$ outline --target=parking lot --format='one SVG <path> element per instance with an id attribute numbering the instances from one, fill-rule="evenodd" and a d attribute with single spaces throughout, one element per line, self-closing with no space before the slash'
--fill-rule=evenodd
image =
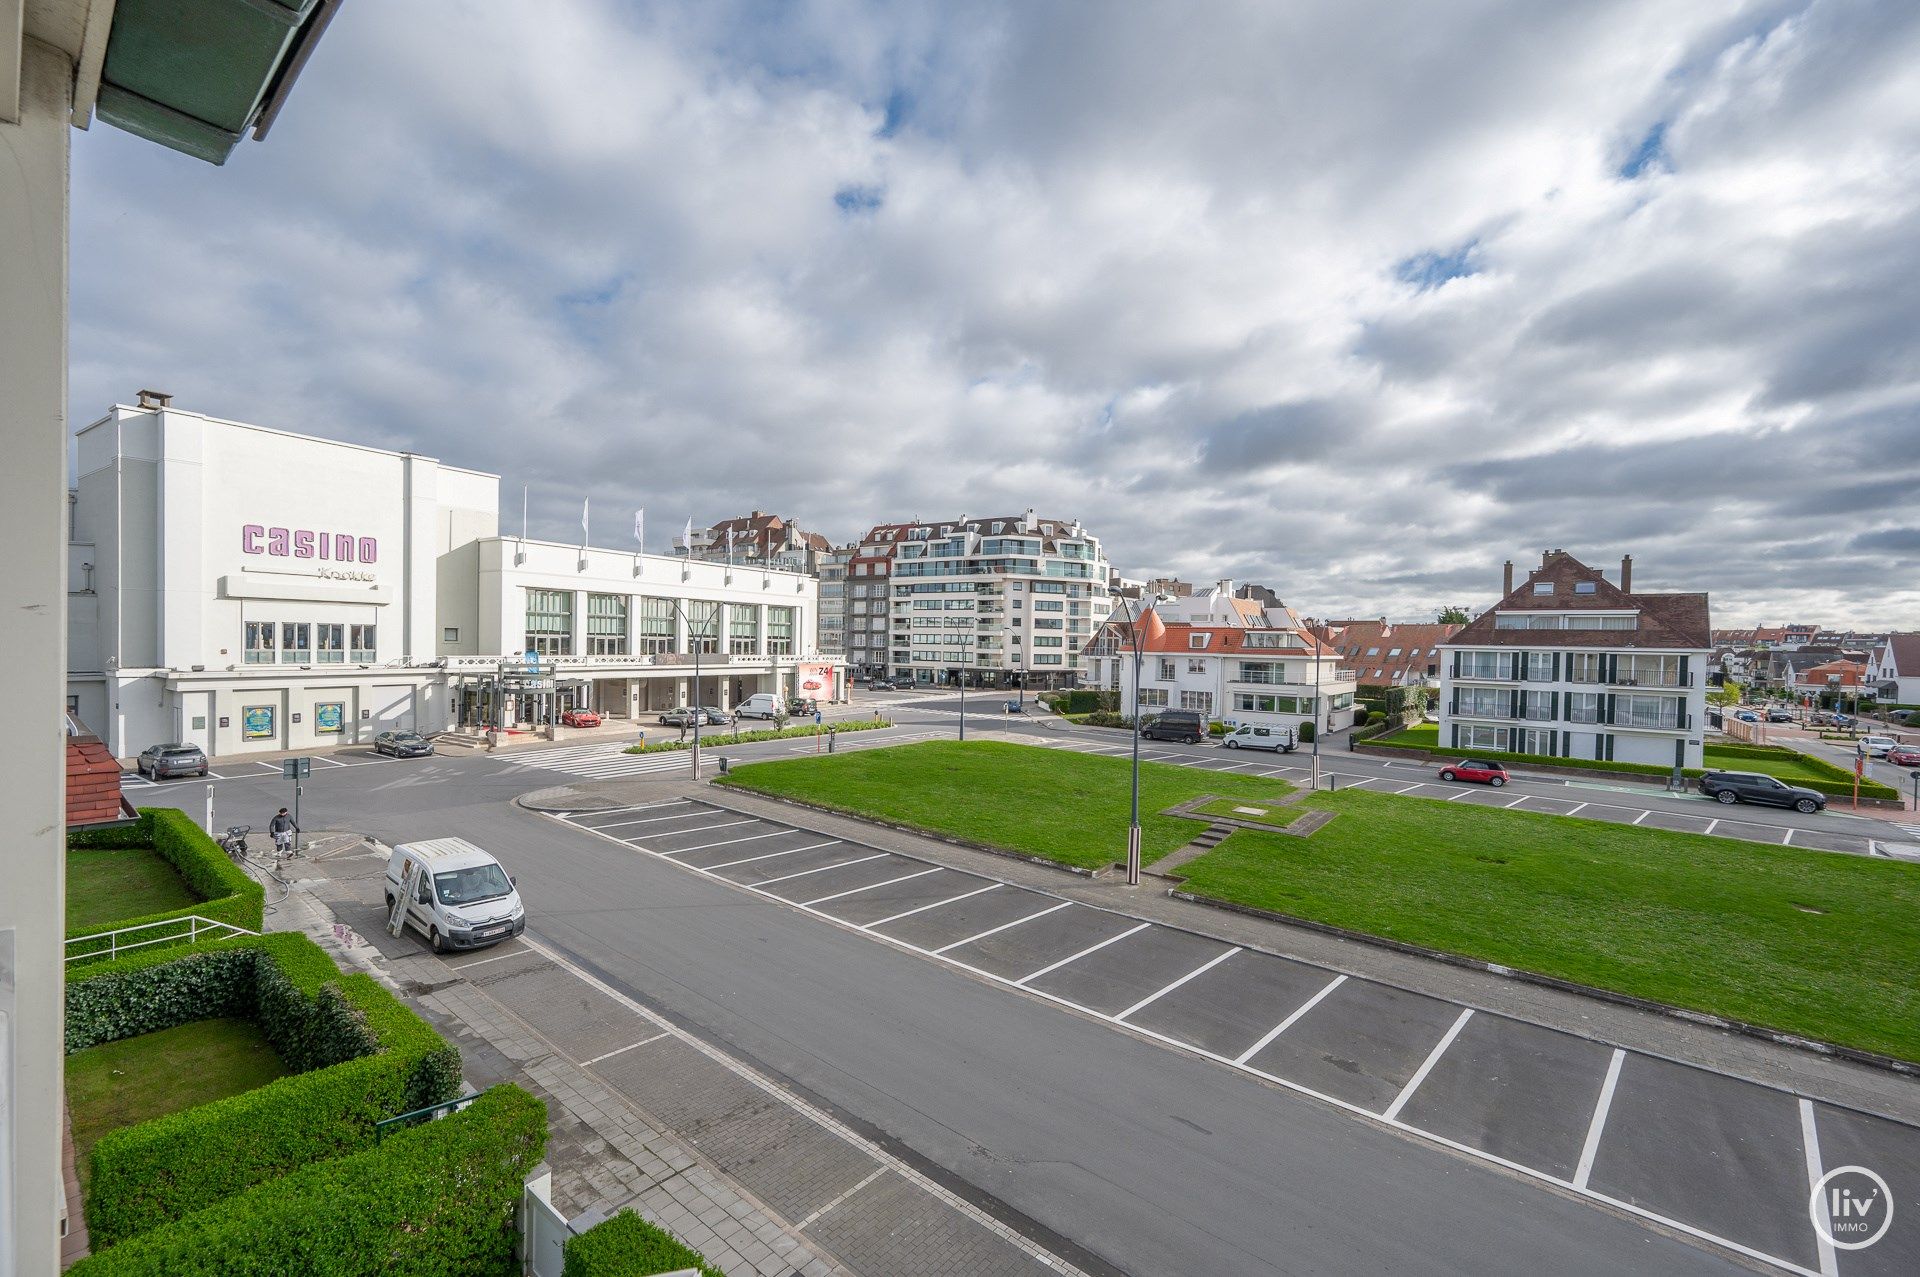
<path id="1" fill-rule="evenodd" d="M 1906 847 L 1897 843 L 1891 852 L 1868 832 L 1854 833 L 1770 823 L 1768 809 L 1697 801 L 1698 813 L 1656 809 L 1634 802 L 1632 794 L 1617 786 L 1553 784 L 1567 792 L 1553 795 L 1437 779 L 1438 764 L 1380 763 L 1386 775 L 1345 770 L 1345 752 L 1323 754 L 1323 775 L 1330 776 L 1336 788 L 1362 788 L 1374 791 L 1595 820 L 1849 854 L 1891 856 Z M 1141 760 L 1219 771 L 1274 777 L 1303 785 L 1312 774 L 1303 754 L 1246 756 L 1243 752 L 1212 749 L 1176 749 L 1143 742 Z M 1131 742 L 1053 741 L 1053 747 L 1111 756 L 1129 754 Z"/>
<path id="2" fill-rule="evenodd" d="M 1920 1272 L 1920 1129 L 1564 1032 L 1553 1030 L 705 802 L 675 799 L 554 819 L 995 983 L 1107 1022 L 1269 1082 L 1797 1273 L 1846 1275 Z M 1812 1186 L 1828 1168 L 1865 1165 L 1894 1185 L 1900 1215 L 1885 1238 L 1868 1250 L 1840 1251 L 1819 1242 L 1808 1213 Z"/>

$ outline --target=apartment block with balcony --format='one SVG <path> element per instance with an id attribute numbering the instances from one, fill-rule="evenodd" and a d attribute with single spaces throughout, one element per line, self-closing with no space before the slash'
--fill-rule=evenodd
<path id="1" fill-rule="evenodd" d="M 1552 550 L 1516 589 L 1510 562 L 1506 565 L 1504 597 L 1441 645 L 1440 743 L 1446 751 L 1511 753 L 1689 767 L 1702 766 L 1706 682 L 1712 645 L 1707 594 L 1633 592 L 1631 556 L 1622 560 L 1618 584 L 1561 550 Z"/>

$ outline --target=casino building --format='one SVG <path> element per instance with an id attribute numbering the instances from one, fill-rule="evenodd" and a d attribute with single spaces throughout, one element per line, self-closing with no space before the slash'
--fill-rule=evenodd
<path id="1" fill-rule="evenodd" d="M 814 654 L 818 586 L 803 574 L 500 536 L 497 476 L 447 465 L 433 458 L 299 435 L 172 408 L 167 396 L 146 392 L 78 432 L 70 533 L 68 708 L 125 761 L 156 742 L 190 741 L 216 757 L 367 742 L 380 730 L 541 725 L 575 705 L 623 719 L 697 699 L 724 708 L 760 690 L 844 700 L 844 659 Z"/>

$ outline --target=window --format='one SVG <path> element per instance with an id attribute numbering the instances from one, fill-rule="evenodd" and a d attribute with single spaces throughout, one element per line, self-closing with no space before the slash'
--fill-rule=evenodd
<path id="1" fill-rule="evenodd" d="M 1597 593 L 1597 583 L 1593 581 L 1580 581 L 1575 583 L 1574 592 L 1578 595 L 1592 595 Z"/>
<path id="2" fill-rule="evenodd" d="M 1064 645 L 1064 639 L 1057 636 L 1037 635 L 1033 641 L 1035 647 L 1060 647 Z"/>
<path id="3" fill-rule="evenodd" d="M 1168 703 L 1168 694 L 1165 689 L 1153 688 L 1142 688 L 1139 693 L 1139 705 L 1144 708 L 1165 708 Z"/>
<path id="4" fill-rule="evenodd" d="M 1207 715 L 1211 715 L 1213 698 L 1211 692 L 1181 691 L 1180 709 L 1196 711 Z"/>
<path id="5" fill-rule="evenodd" d="M 1507 718 L 1513 716 L 1514 698 L 1515 693 L 1508 689 L 1488 688 L 1455 688 L 1453 713 L 1460 716 L 1491 718 Z"/>
<path id="6" fill-rule="evenodd" d="M 311 663 L 311 650 L 310 625 L 306 623 L 283 623 L 281 627 L 281 663 Z"/>
<path id="7" fill-rule="evenodd" d="M 1567 695 L 1567 720 L 1576 723 L 1591 724 L 1601 722 L 1601 694 L 1593 692 L 1574 692 Z"/>
<path id="8" fill-rule="evenodd" d="M 1311 712 L 1306 708 L 1311 698 L 1298 698 L 1291 696 L 1246 693 L 1235 693 L 1234 703 L 1236 709 L 1241 711 L 1291 714 Z"/>
<path id="9" fill-rule="evenodd" d="M 623 595 L 592 593 L 587 596 L 587 655 L 611 656 L 628 654 L 628 598 Z"/>
<path id="10" fill-rule="evenodd" d="M 728 652 L 734 655 L 757 655 L 759 647 L 759 618 L 757 605 L 730 604 L 727 608 Z M 791 627 L 789 621 L 789 637 Z"/>
<path id="11" fill-rule="evenodd" d="M 1158 663 L 1158 681 L 1169 682 L 1174 681 L 1176 677 L 1174 661 L 1167 659 L 1161 659 Z"/>
<path id="12" fill-rule="evenodd" d="M 1243 646 L 1249 648 L 1303 648 L 1304 644 L 1296 633 L 1289 631 L 1272 631 L 1262 632 L 1257 631 L 1245 633 L 1242 637 Z"/>
<path id="13" fill-rule="evenodd" d="M 1050 599 L 1035 599 L 1035 611 L 1061 612 L 1066 605 L 1062 600 Z"/>
<path id="14" fill-rule="evenodd" d="M 1282 684 L 1291 681 L 1286 677 L 1287 666 L 1281 662 L 1241 661 L 1238 666 L 1237 682 L 1270 685 Z"/>
<path id="15" fill-rule="evenodd" d="M 1380 652 L 1380 648 L 1376 646 L 1366 648 L 1366 657 L 1377 657 Z"/>
<path id="16" fill-rule="evenodd" d="M 1529 652 L 1525 654 L 1524 678 L 1530 681 L 1551 681 L 1554 676 L 1554 665 L 1553 654 L 1549 652 Z"/>
<path id="17" fill-rule="evenodd" d="M 1676 729 L 1684 725 L 1684 718 L 1681 711 L 1682 701 L 1676 697 L 1628 694 L 1615 697 L 1612 721 L 1616 724 L 1636 727 Z"/>
<path id="18" fill-rule="evenodd" d="M 1190 674 L 1206 674 L 1206 663 L 1204 660 L 1194 659 L 1187 662 L 1187 672 Z"/>
<path id="19" fill-rule="evenodd" d="M 792 655 L 794 651 L 795 608 L 789 607 L 769 607 L 767 611 L 767 651 L 773 655 Z"/>
<path id="20" fill-rule="evenodd" d="M 1566 662 L 1567 666 L 1566 677 L 1567 681 L 1578 683 L 1598 683 L 1601 679 L 1604 669 L 1605 659 L 1600 653 L 1568 653 Z"/>
<path id="21" fill-rule="evenodd" d="M 1208 634 L 1190 634 L 1189 639 L 1190 649 L 1204 649 L 1208 647 L 1212 636 Z"/>
<path id="22" fill-rule="evenodd" d="M 1459 748 L 1499 752 L 1507 752 L 1509 729 L 1472 725 L 1458 725 L 1455 729 Z"/>
<path id="23" fill-rule="evenodd" d="M 459 631 L 457 627 L 443 627 L 443 643 L 451 644 L 459 642 Z"/>
<path id="24" fill-rule="evenodd" d="M 653 655 L 673 652 L 676 647 L 676 618 L 671 600 L 661 598 L 641 597 L 638 602 L 635 618 L 636 653 Z"/>
<path id="25" fill-rule="evenodd" d="M 1471 679 L 1505 679 L 1510 677 L 1510 669 L 1505 652 L 1475 651 L 1456 652 L 1456 677 Z"/>
<path id="26" fill-rule="evenodd" d="M 1402 653 L 1402 649 L 1398 647 L 1391 647 L 1387 654 L 1389 658 L 1398 658 Z"/>
<path id="27" fill-rule="evenodd" d="M 245 663 L 272 663 L 275 659 L 276 624 L 272 622 L 247 622 L 245 626 Z"/>
<path id="28" fill-rule="evenodd" d="M 525 649 L 544 655 L 572 655 L 572 618 L 573 596 L 571 591 L 527 589 Z"/>
<path id="29" fill-rule="evenodd" d="M 716 601 L 689 600 L 682 605 L 685 615 L 690 650 L 703 654 L 718 654 L 721 642 L 720 630 L 722 605 Z"/>
<path id="30" fill-rule="evenodd" d="M 1052 655 L 1041 654 L 1034 657 L 1034 663 L 1041 665 L 1057 665 L 1062 663 L 1062 657 L 1056 654 Z"/>
<path id="31" fill-rule="evenodd" d="M 318 641 L 318 660 L 322 663 L 342 663 L 345 659 L 344 625 L 339 624 L 323 623 L 316 626 Z"/>
<path id="32" fill-rule="evenodd" d="M 1550 595 L 1554 593 L 1554 585 L 1551 581 L 1535 582 L 1532 587 L 1532 593 L 1537 596 Z"/>
<path id="33" fill-rule="evenodd" d="M 1676 655 L 1637 654 L 1616 656 L 1613 682 L 1620 685 L 1671 687 L 1680 686 L 1680 658 Z"/>

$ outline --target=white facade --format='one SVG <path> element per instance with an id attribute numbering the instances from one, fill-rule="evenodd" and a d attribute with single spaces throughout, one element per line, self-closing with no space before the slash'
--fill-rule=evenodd
<path id="1" fill-rule="evenodd" d="M 1337 654 L 1315 646 L 1312 637 L 1290 629 L 1188 626 L 1178 623 L 1162 627 L 1143 622 L 1140 694 L 1136 703 L 1133 653 L 1122 627 L 1114 627 L 1088 650 L 1088 683 L 1117 691 L 1120 713 L 1153 715 L 1166 709 L 1191 710 L 1231 726 L 1252 725 L 1298 730 L 1305 723 L 1315 723 L 1320 733 L 1336 732 L 1352 726 L 1356 686 L 1350 670 L 1339 667 Z"/>
<path id="2" fill-rule="evenodd" d="M 189 741 L 218 756 L 364 743 L 382 729 L 441 730 L 474 720 L 483 705 L 497 725 L 549 720 L 560 709 L 583 704 L 620 716 L 693 697 L 666 666 L 691 655 L 683 622 L 658 654 L 639 635 L 643 596 L 676 600 L 685 611 L 719 604 L 723 621 L 710 671 L 727 671 L 702 691 L 707 704 L 727 705 L 738 692 L 792 687 L 810 677 L 831 695 L 844 694 L 836 666 L 826 661 L 810 674 L 775 667 L 812 655 L 817 589 L 809 576 L 498 537 L 498 478 L 420 456 L 313 438 L 174 409 L 120 406 L 81 432 L 71 511 L 67 695 L 72 710 L 124 760 L 162 741 Z M 525 681 L 509 701 L 498 676 L 509 657 L 521 672 L 527 650 L 537 650 L 550 685 L 538 696 Z M 482 673 L 495 689 L 489 700 L 472 692 Z"/>

